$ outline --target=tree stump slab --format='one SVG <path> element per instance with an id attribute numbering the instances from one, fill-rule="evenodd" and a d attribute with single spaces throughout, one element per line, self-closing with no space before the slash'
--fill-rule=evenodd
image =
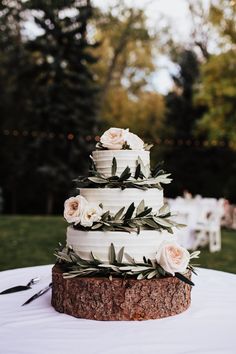
<path id="1" fill-rule="evenodd" d="M 178 314 L 184 311 L 190 306 L 191 298 L 191 286 L 172 276 L 163 278 L 147 279 L 142 280 L 114 278 L 110 280 L 104 277 L 79 277 L 67 279 L 63 278 L 63 271 L 59 265 L 54 265 L 52 272 L 52 306 L 59 312 L 80 318 L 98 320 L 139 320 L 158 319 Z M 190 279 L 191 273 L 189 272 L 186 276 Z"/>

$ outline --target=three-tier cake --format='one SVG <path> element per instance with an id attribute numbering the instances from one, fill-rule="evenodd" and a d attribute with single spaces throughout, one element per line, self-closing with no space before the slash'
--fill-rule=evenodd
<path id="1" fill-rule="evenodd" d="M 57 311 L 66 313 L 76 317 L 101 320 L 131 320 L 154 319 L 174 315 L 183 311 L 190 305 L 191 279 L 192 267 L 189 263 L 190 259 L 198 256 L 197 252 L 191 255 L 188 251 L 179 245 L 174 235 L 174 227 L 182 227 L 172 220 L 170 211 L 164 203 L 162 185 L 171 182 L 170 175 L 164 172 L 160 164 L 151 170 L 150 163 L 150 145 L 145 144 L 139 137 L 127 129 L 109 128 L 101 137 L 91 157 L 91 169 L 88 177 L 79 177 L 77 181 L 79 194 L 65 201 L 64 217 L 70 225 L 67 229 L 66 246 L 56 250 L 57 262 L 53 269 L 52 304 Z"/>

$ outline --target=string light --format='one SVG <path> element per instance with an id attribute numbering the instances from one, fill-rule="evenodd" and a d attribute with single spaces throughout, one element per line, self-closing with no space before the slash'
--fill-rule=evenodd
<path id="1" fill-rule="evenodd" d="M 73 140 L 74 138 L 74 134 L 70 133 L 67 135 L 67 139 L 69 140 Z"/>
<path id="2" fill-rule="evenodd" d="M 0 134 L 1 134 L 7 137 L 11 137 L 18 138 L 22 137 L 26 138 L 28 137 L 46 139 L 55 140 L 53 139 L 67 140 L 72 142 L 78 140 L 78 138 L 83 139 L 88 142 L 99 142 L 100 138 L 98 135 L 94 136 L 90 135 L 82 136 L 73 132 L 64 133 L 60 133 L 41 131 L 30 131 L 26 130 L 20 131 L 17 129 L 10 130 L 5 128 Z M 192 146 L 202 148 L 217 147 L 226 148 L 228 147 L 236 151 L 236 143 L 232 142 L 227 143 L 222 140 L 218 140 L 214 139 L 201 141 L 197 139 L 176 139 L 178 140 L 170 139 L 165 139 L 157 138 L 154 143 L 159 146 L 171 146 L 188 147 Z"/>

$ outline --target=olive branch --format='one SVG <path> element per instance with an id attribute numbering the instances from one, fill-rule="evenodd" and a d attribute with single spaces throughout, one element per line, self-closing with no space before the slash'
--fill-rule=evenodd
<path id="1" fill-rule="evenodd" d="M 124 252 L 124 246 L 117 253 L 113 244 L 111 244 L 109 248 L 109 257 L 108 255 L 109 262 L 102 261 L 91 252 L 90 255 L 90 260 L 84 259 L 74 252 L 72 247 L 65 247 L 61 246 L 55 251 L 55 255 L 59 264 L 61 265 L 64 271 L 63 276 L 64 278 L 68 278 L 94 276 L 103 276 L 111 278 L 114 276 L 124 278 L 129 277 L 136 278 L 137 280 L 157 278 L 172 276 L 167 272 L 154 260 L 147 259 L 143 256 L 143 262 L 137 262 L 128 254 Z M 182 273 L 175 273 L 175 276 L 182 281 L 192 286 L 195 284 Z M 199 252 L 195 252 L 190 255 L 190 259 L 194 258 L 198 258 Z M 195 273 L 194 269 L 190 264 L 187 269 Z"/>
<path id="2" fill-rule="evenodd" d="M 111 176 L 107 177 L 101 173 L 97 171 L 94 161 L 91 158 L 91 167 L 89 171 L 89 177 L 84 177 L 80 176 L 74 180 L 76 182 L 78 189 L 87 187 L 96 188 L 119 188 L 123 189 L 128 188 L 137 188 L 142 190 L 146 190 L 150 188 L 157 188 L 162 190 L 162 184 L 169 184 L 173 179 L 169 178 L 170 174 L 165 172 L 162 168 L 163 162 L 157 164 L 155 168 L 150 170 L 149 167 L 145 166 L 141 158 L 139 156 L 136 165 L 135 173 L 132 177 L 130 169 L 128 165 L 118 177 L 117 174 L 117 161 L 115 157 L 113 157 L 111 169 Z"/>
<path id="3" fill-rule="evenodd" d="M 160 208 L 159 213 L 153 213 L 152 208 L 146 207 L 143 199 L 139 204 L 136 209 L 134 203 L 130 204 L 130 205 L 125 212 L 125 207 L 122 207 L 115 215 L 111 215 L 109 210 L 102 215 L 100 220 L 96 222 L 90 227 L 83 227 L 81 224 L 73 225 L 73 229 L 86 230 L 113 231 L 117 231 L 136 232 L 139 234 L 141 229 L 145 228 L 151 230 L 165 230 L 172 234 L 173 232 L 172 228 L 175 227 L 180 228 L 186 225 L 176 223 L 176 222 L 170 219 L 171 214 L 169 208 L 167 204 L 165 204 Z M 98 205 L 102 208 L 102 204 Z"/>

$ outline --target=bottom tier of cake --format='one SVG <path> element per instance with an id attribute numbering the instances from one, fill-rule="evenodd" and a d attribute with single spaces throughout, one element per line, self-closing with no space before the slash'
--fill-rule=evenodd
<path id="1" fill-rule="evenodd" d="M 178 314 L 184 311 L 189 307 L 191 299 L 191 286 L 181 281 L 175 277 L 154 278 L 149 280 L 145 279 L 144 280 L 113 278 L 112 280 L 102 277 L 79 277 L 67 279 L 63 278 L 63 270 L 58 264 L 53 267 L 52 274 L 52 306 L 59 312 L 80 318 L 98 320 L 139 320 L 158 319 Z M 190 279 L 191 275 L 189 271 L 185 276 Z"/>

